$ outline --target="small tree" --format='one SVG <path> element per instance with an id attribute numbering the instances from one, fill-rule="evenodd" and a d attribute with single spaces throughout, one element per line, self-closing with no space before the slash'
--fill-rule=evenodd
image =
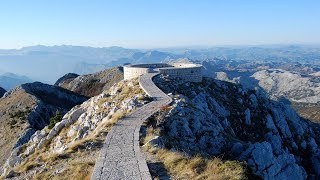
<path id="1" fill-rule="evenodd" d="M 48 128 L 51 129 L 55 126 L 55 124 L 61 121 L 62 119 L 62 115 L 59 110 L 57 110 L 55 116 L 50 118 L 50 122 Z"/>

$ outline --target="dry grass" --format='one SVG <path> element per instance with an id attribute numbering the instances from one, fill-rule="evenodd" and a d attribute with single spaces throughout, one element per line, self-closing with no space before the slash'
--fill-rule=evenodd
<path id="1" fill-rule="evenodd" d="M 158 160 L 162 162 L 169 173 L 173 179 L 214 179 L 218 180 L 227 179 L 236 179 L 234 180 L 243 179 L 247 179 L 245 163 L 236 161 L 224 161 L 218 158 L 207 159 L 200 156 L 188 157 L 179 152 L 174 152 L 164 149 L 157 149 L 149 147 L 149 151 L 155 154 Z"/>
<path id="2" fill-rule="evenodd" d="M 31 155 L 29 156 L 27 161 L 24 161 L 13 169 L 16 172 L 22 172 L 32 169 L 36 164 L 37 166 L 40 158 L 41 158 L 40 155 L 43 151 L 44 150 L 35 150 L 35 152 Z"/>
<path id="3" fill-rule="evenodd" d="M 146 135 L 145 137 L 141 137 L 140 141 L 141 141 L 142 144 L 140 145 L 142 145 L 146 144 L 148 145 L 146 145 L 148 148 L 149 149 L 152 147 L 148 146 L 149 144 L 147 144 L 147 143 L 155 137 L 155 135 L 158 135 L 160 131 L 159 129 L 155 129 L 151 127 L 149 127 L 149 129 L 148 127 L 146 131 Z"/>
<path id="4" fill-rule="evenodd" d="M 162 112 L 166 112 L 172 109 L 173 108 L 169 105 L 165 105 L 161 107 L 160 108 L 161 113 Z"/>
<path id="5" fill-rule="evenodd" d="M 145 151 L 147 151 L 155 156 L 157 160 L 163 163 L 165 168 L 170 175 L 172 179 L 210 179 L 219 180 L 230 179 L 234 180 L 243 179 L 247 179 L 247 171 L 246 164 L 242 162 L 236 161 L 225 161 L 221 159 L 216 157 L 208 158 L 203 157 L 199 155 L 197 156 L 189 157 L 180 152 L 173 152 L 167 149 L 162 149 L 155 147 L 149 143 L 147 145 L 146 143 L 157 135 L 159 135 L 159 129 L 148 127 L 147 129 L 146 136 L 141 140 L 145 145 L 143 146 Z"/>
<path id="6" fill-rule="evenodd" d="M 25 176 L 32 179 L 75 179 L 75 180 L 79 179 L 90 179 L 95 162 L 95 157 L 96 159 L 98 153 L 97 149 L 90 151 L 92 152 L 78 149 L 77 151 L 71 152 L 67 152 L 62 154 L 54 153 L 47 153 L 43 150 L 37 151 L 28 158 L 28 160 L 19 165 L 13 169 L 16 172 L 22 174 L 23 177 Z M 45 169 L 40 168 L 41 170 L 35 175 L 23 175 L 25 173 L 37 167 L 45 165 Z"/>
<path id="7" fill-rule="evenodd" d="M 11 95 L 5 98 L 0 99 L 0 113 L 4 113 L 0 117 L 0 124 L 1 122 L 0 131 L 0 166 L 4 164 L 6 160 L 9 156 L 11 154 L 12 148 L 19 138 L 22 133 L 28 128 L 29 124 L 25 119 L 23 120 L 18 117 L 13 117 L 12 114 L 16 114 L 18 112 L 25 112 L 29 110 L 33 109 L 36 103 L 36 98 L 33 96 L 21 90 L 15 92 Z M 27 116 L 25 114 L 24 118 Z"/>
<path id="8" fill-rule="evenodd" d="M 61 172 L 57 171 L 54 169 L 49 170 L 45 172 L 37 174 L 32 178 L 39 180 L 48 179 L 59 180 L 63 179 L 82 180 L 89 180 L 91 176 L 94 165 L 94 162 L 88 162 L 72 161 L 66 169 L 62 169 Z"/>
<path id="9" fill-rule="evenodd" d="M 112 115 L 112 119 L 111 123 L 115 123 L 116 122 L 122 118 L 128 113 L 124 112 L 123 112 L 119 110 L 117 111 Z"/>

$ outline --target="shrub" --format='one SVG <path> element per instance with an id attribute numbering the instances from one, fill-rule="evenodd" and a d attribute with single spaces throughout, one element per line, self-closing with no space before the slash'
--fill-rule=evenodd
<path id="1" fill-rule="evenodd" d="M 29 107 L 25 108 L 27 109 L 26 111 L 18 110 L 18 111 L 13 113 L 9 113 L 9 117 L 12 118 L 17 118 L 24 121 L 24 119 L 25 121 L 28 115 L 29 115 L 31 111 Z"/>
<path id="2" fill-rule="evenodd" d="M 55 124 L 61 121 L 62 119 L 62 115 L 59 110 L 57 110 L 55 116 L 51 118 L 50 117 L 50 122 L 48 128 L 51 129 L 55 126 Z"/>

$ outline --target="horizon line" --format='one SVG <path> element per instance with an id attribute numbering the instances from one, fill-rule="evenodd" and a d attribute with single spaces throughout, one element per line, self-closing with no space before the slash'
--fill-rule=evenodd
<path id="1" fill-rule="evenodd" d="M 46 44 L 48 45 L 42 44 L 36 44 L 32 45 L 22 46 L 15 48 L 0 48 L 0 50 L 20 50 L 24 48 L 41 46 L 44 47 L 59 47 L 63 46 L 78 47 L 99 48 L 103 49 L 104 48 L 113 48 L 115 47 L 127 49 L 145 50 L 164 49 L 185 49 L 183 48 L 199 49 L 212 48 L 227 47 L 231 48 L 232 47 L 249 47 L 278 46 L 320 46 L 320 43 L 308 43 L 302 42 L 304 43 L 275 43 L 255 44 L 246 43 L 248 44 L 223 44 L 217 45 L 219 44 L 213 45 L 187 45 L 167 46 L 162 46 L 146 48 L 147 47 L 140 47 L 124 46 L 120 45 L 102 46 L 87 45 L 81 44 L 56 44 L 52 45 Z"/>

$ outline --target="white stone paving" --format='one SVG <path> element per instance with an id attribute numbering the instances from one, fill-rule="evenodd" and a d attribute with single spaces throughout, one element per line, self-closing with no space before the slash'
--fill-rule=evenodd
<path id="1" fill-rule="evenodd" d="M 171 103 L 172 99 L 163 92 L 153 83 L 152 78 L 159 73 L 149 73 L 141 76 L 139 82 L 141 87 L 149 96 L 153 97 L 154 100 L 124 117 L 116 123 L 106 137 L 105 143 L 100 153 L 100 156 L 97 161 L 91 179 L 95 180 L 108 179 L 112 180 L 115 179 L 128 179 L 138 180 L 136 179 L 147 180 L 152 179 L 145 159 L 140 150 L 139 141 L 139 133 L 141 124 L 148 118 L 163 106 Z"/>

